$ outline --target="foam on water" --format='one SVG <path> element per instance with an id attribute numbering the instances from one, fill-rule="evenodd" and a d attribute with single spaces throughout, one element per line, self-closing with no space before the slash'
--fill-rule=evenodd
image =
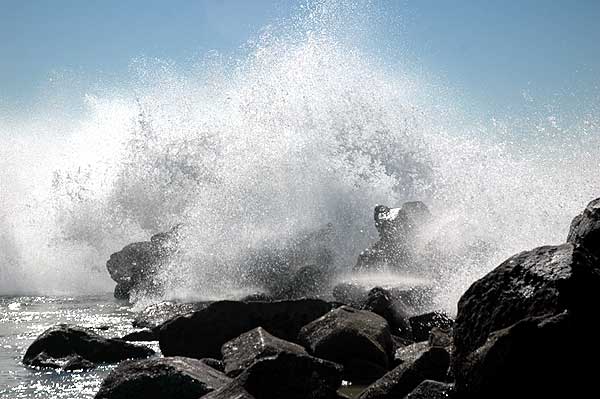
<path id="1" fill-rule="evenodd" d="M 85 98 L 86 112 L 79 119 L 56 122 L 56 115 L 37 115 L 1 133 L 0 166 L 2 205 L 0 212 L 0 293 L 89 293 L 109 291 L 113 285 L 104 269 L 108 256 L 124 245 L 183 222 L 183 256 L 168 266 L 162 277 L 167 297 L 219 298 L 244 290 L 240 283 L 245 257 L 263 248 L 284 247 L 301 236 L 330 224 L 333 232 L 327 243 L 335 267 L 344 272 L 354 265 L 357 255 L 377 237 L 371 217 L 374 204 L 401 205 L 403 201 L 422 200 L 429 206 L 436 220 L 422 236 L 420 251 L 435 269 L 438 304 L 452 310 L 459 295 L 470 283 L 510 254 L 542 244 L 563 242 L 571 219 L 589 200 L 600 195 L 598 122 L 586 120 L 572 129 L 555 130 L 555 137 L 527 132 L 527 140 L 513 140 L 523 126 L 508 126 L 508 135 L 486 121 L 466 121 L 448 98 L 441 98 L 423 78 L 389 66 L 362 48 L 360 38 L 368 29 L 370 6 L 348 1 L 330 2 L 314 2 L 290 21 L 266 29 L 236 57 L 207 56 L 190 68 L 146 60 L 134 63 L 135 83 Z"/>

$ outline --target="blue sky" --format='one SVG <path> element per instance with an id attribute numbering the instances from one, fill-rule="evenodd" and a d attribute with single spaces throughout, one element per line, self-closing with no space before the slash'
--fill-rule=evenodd
<path id="1" fill-rule="evenodd" d="M 382 0 L 371 2 L 378 15 L 384 15 L 382 25 L 371 27 L 375 34 L 368 50 L 386 55 L 393 65 L 395 57 L 403 57 L 402 62 L 433 76 L 464 96 L 469 104 L 486 112 L 518 112 L 529 98 L 567 113 L 588 108 L 595 112 L 600 95 L 600 1 L 587 0 L 569 1 L 514 0 L 508 1 L 487 1 Z M 0 0 L 0 106 L 11 109 L 26 108 L 41 98 L 57 75 L 76 93 L 102 81 L 116 81 L 127 75 L 132 60 L 141 57 L 170 59 L 182 65 L 212 49 L 224 53 L 235 51 L 267 24 L 291 16 L 304 1 L 266 0 L 236 0 L 168 1 L 144 0 L 115 1 L 41 0 Z"/>

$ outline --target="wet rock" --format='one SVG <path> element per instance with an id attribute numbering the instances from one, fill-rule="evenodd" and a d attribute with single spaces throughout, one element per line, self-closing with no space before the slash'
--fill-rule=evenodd
<path id="1" fill-rule="evenodd" d="M 166 356 L 179 355 L 197 358 L 212 357 L 220 357 L 221 346 L 228 341 L 244 333 L 257 327 L 262 327 L 278 338 L 290 341 L 295 341 L 299 331 L 303 326 L 328 312 L 333 307 L 329 303 L 316 299 L 302 299 L 298 300 L 266 302 L 249 302 L 221 301 L 213 303 L 204 309 L 182 316 L 177 317 L 167 322 L 160 327 L 159 339 L 161 351 Z"/>
<path id="2" fill-rule="evenodd" d="M 453 352 L 453 348 L 452 329 L 443 329 L 438 327 L 434 327 L 430 332 L 428 342 L 430 346 L 434 347 L 434 346 L 446 348 L 451 348 L 450 352 Z"/>
<path id="3" fill-rule="evenodd" d="M 307 398 L 324 399 L 335 399 L 337 390 L 341 383 L 341 366 L 331 362 L 303 354 L 281 352 L 274 356 L 262 358 L 256 361 L 230 384 L 206 397 L 211 399 L 220 398 L 234 398 L 238 395 L 243 398 L 251 397 L 265 399 L 303 399 Z M 227 392 L 232 396 L 227 396 Z"/>
<path id="4" fill-rule="evenodd" d="M 187 399 L 196 399 L 224 386 L 230 382 L 230 378 L 199 360 L 182 357 L 167 357 L 123 362 L 104 379 L 95 399 L 129 399 L 133 398 L 158 399 L 170 398 Z"/>
<path id="5" fill-rule="evenodd" d="M 86 371 L 95 368 L 96 366 L 95 364 L 85 359 L 80 356 L 74 356 L 69 359 L 62 367 L 62 371 Z"/>
<path id="6" fill-rule="evenodd" d="M 372 381 L 385 373 L 391 363 L 393 344 L 389 326 L 385 319 L 371 312 L 343 306 L 328 313 L 303 327 L 298 336 L 299 340 L 309 351 L 312 355 L 344 365 L 344 377 L 353 381 Z"/>
<path id="7" fill-rule="evenodd" d="M 206 395 L 201 398 L 204 399 L 256 399 L 246 391 L 243 387 L 236 383 L 231 383 L 227 385 Z"/>
<path id="8" fill-rule="evenodd" d="M 222 347 L 223 361 L 225 365 L 225 372 L 229 377 L 234 377 L 240 374 L 258 359 L 265 357 L 273 356 L 279 353 L 291 353 L 308 355 L 303 347 L 299 345 L 274 337 L 261 327 L 258 327 L 226 343 Z"/>
<path id="9" fill-rule="evenodd" d="M 138 242 L 127 245 L 122 250 L 111 255 L 106 265 L 111 278 L 117 283 L 114 293 L 115 298 L 128 300 L 132 290 L 142 290 L 155 291 L 159 289 L 154 280 L 154 277 L 160 269 L 163 263 L 176 251 L 179 238 L 179 230 L 181 225 L 177 225 L 168 232 L 158 234 L 153 236 L 150 241 Z"/>
<path id="10" fill-rule="evenodd" d="M 583 247 L 598 258 L 600 258 L 600 198 L 597 198 L 589 203 L 583 212 L 574 218 L 571 224 L 567 240 L 567 242 L 582 246 Z"/>
<path id="11" fill-rule="evenodd" d="M 202 362 L 211 367 L 223 373 L 225 372 L 225 366 L 223 361 L 217 359 L 211 358 L 203 358 L 205 359 L 200 359 Z"/>
<path id="12" fill-rule="evenodd" d="M 364 391 L 359 395 L 359 399 L 388 399 L 403 398 L 417 387 L 422 382 L 429 379 L 438 380 L 445 378 L 448 369 L 450 358 L 448 352 L 441 348 L 429 348 L 414 360 L 405 362 L 401 364 L 372 384 Z"/>
<path id="13" fill-rule="evenodd" d="M 360 254 L 355 270 L 372 270 L 376 269 L 409 270 L 414 271 L 416 268 L 414 264 L 415 259 L 413 247 L 418 229 L 430 220 L 431 214 L 424 203 L 417 201 L 404 203 L 401 208 L 392 208 L 382 205 L 376 206 L 374 212 L 375 225 L 379 234 L 379 240 Z"/>
<path id="14" fill-rule="evenodd" d="M 547 246 L 520 253 L 510 258 L 484 277 L 474 283 L 460 299 L 453 334 L 455 348 L 453 362 L 457 393 L 466 397 L 496 397 L 547 393 L 551 396 L 559 392 L 572 394 L 574 390 L 590 384 L 588 368 L 581 361 L 582 357 L 597 358 L 599 350 L 588 344 L 583 353 L 569 344 L 594 331 L 600 312 L 597 305 L 600 301 L 600 273 L 598 260 L 582 247 L 571 244 L 564 244 L 559 246 Z"/>
<path id="15" fill-rule="evenodd" d="M 127 334 L 121 338 L 121 340 L 126 341 L 154 341 L 158 340 L 158 335 L 153 331 L 148 329 L 144 329 L 146 330 L 137 331 Z"/>
<path id="16" fill-rule="evenodd" d="M 29 346 L 23 358 L 23 363 L 28 366 L 62 368 L 70 362 L 81 362 L 78 357 L 91 363 L 116 362 L 127 359 L 147 357 L 153 355 L 154 351 L 146 347 L 133 345 L 121 340 L 104 338 L 90 330 L 81 327 L 59 324 L 45 331 Z"/>
<path id="17" fill-rule="evenodd" d="M 276 299 L 268 294 L 259 292 L 257 293 L 251 294 L 244 297 L 239 301 L 243 302 L 271 302 L 275 300 Z"/>
<path id="18" fill-rule="evenodd" d="M 445 313 L 441 312 L 431 312 L 427 313 L 409 318 L 413 339 L 418 342 L 428 340 L 432 329 L 436 327 L 444 329 L 449 329 L 453 326 L 454 320 Z"/>
<path id="19" fill-rule="evenodd" d="M 370 290 L 365 301 L 362 306 L 362 309 L 375 313 L 386 319 L 390 327 L 392 334 L 408 338 L 412 338 L 412 332 L 406 307 L 401 301 L 393 299 L 392 295 L 389 291 L 380 287 L 376 287 Z"/>
<path id="20" fill-rule="evenodd" d="M 429 350 L 430 346 L 428 342 L 418 342 L 401 348 L 397 348 L 394 354 L 394 358 L 395 364 L 399 365 L 400 364 L 413 362 L 427 351 Z"/>
<path id="21" fill-rule="evenodd" d="M 425 380 L 416 387 L 411 393 L 406 396 L 406 399 L 448 399 L 454 396 L 454 388 L 453 384 L 446 383 L 430 380 Z"/>
<path id="22" fill-rule="evenodd" d="M 203 309 L 209 306 L 211 302 L 183 303 L 175 303 L 166 301 L 150 305 L 136 315 L 132 324 L 134 327 L 139 328 L 155 329 L 165 322 L 178 316 L 184 315 L 189 313 Z"/>

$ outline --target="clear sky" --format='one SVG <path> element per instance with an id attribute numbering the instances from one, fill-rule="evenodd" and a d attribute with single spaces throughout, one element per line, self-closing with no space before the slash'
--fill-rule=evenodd
<path id="1" fill-rule="evenodd" d="M 567 111 L 579 109 L 600 101 L 600 0 L 555 1 L 547 0 L 518 0 L 496 1 L 462 0 L 451 1 L 421 0 L 380 0 L 371 2 L 378 13 L 385 16 L 385 26 L 373 27 L 383 33 L 370 44 L 376 53 L 380 48 L 393 49 L 388 54 L 404 54 L 408 63 L 437 77 L 484 109 L 507 110 L 521 107 L 524 98 L 531 97 Z M 78 88 L 101 81 L 112 81 L 126 75 L 132 60 L 139 57 L 164 58 L 182 64 L 213 49 L 225 53 L 237 50 L 262 27 L 278 19 L 290 17 L 304 0 L 200 0 L 196 1 L 116 0 L 92 1 L 70 0 L 0 0 L 0 109 L 26 107 L 41 96 L 53 78 L 69 76 Z"/>

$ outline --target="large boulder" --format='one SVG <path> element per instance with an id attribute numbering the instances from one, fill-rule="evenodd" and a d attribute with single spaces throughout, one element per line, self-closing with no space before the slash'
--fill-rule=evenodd
<path id="1" fill-rule="evenodd" d="M 336 399 L 336 392 L 342 381 L 341 366 L 331 362 L 304 354 L 282 352 L 275 355 L 259 359 L 237 377 L 228 385 L 206 396 L 205 399 L 255 398 L 260 399 L 304 399 L 308 398 L 321 399 Z"/>
<path id="2" fill-rule="evenodd" d="M 450 356 L 445 349 L 437 347 L 433 347 L 421 352 L 415 359 L 408 359 L 376 381 L 360 394 L 359 399 L 388 399 L 403 398 L 417 387 L 421 383 L 425 380 L 445 380 L 450 361 Z"/>
<path id="3" fill-rule="evenodd" d="M 228 384 L 232 380 L 220 372 L 207 365 L 202 361 L 183 357 L 167 357 L 123 362 L 104 379 L 95 399 L 127 399 L 134 398 L 157 399 L 171 398 L 186 399 L 196 399 Z"/>
<path id="4" fill-rule="evenodd" d="M 398 299 L 394 299 L 391 292 L 380 287 L 374 287 L 368 294 L 361 308 L 365 310 L 373 312 L 386 319 L 391 329 L 392 334 L 408 338 L 412 338 L 412 330 L 409 321 L 407 306 Z"/>
<path id="5" fill-rule="evenodd" d="M 90 368 L 91 363 L 117 362 L 127 359 L 148 357 L 154 354 L 153 350 L 144 346 L 137 346 L 118 339 L 107 339 L 85 328 L 63 324 L 59 324 L 50 328 L 40 335 L 28 348 L 23 358 L 23 364 L 36 367 L 66 368 Z"/>
<path id="6" fill-rule="evenodd" d="M 344 377 L 353 381 L 372 381 L 385 373 L 391 364 L 393 344 L 389 326 L 385 319 L 371 312 L 343 306 L 326 314 L 303 327 L 299 335 L 299 340 L 309 351 L 312 355 L 344 365 Z"/>
<path id="7" fill-rule="evenodd" d="M 314 299 L 302 299 L 297 300 L 266 302 L 251 302 L 221 301 L 213 303 L 204 309 L 174 318 L 161 326 L 159 334 L 160 347 L 163 354 L 167 356 L 179 355 L 197 358 L 212 357 L 218 358 L 223 344 L 256 327 L 262 327 L 277 337 L 294 342 L 301 327 L 325 314 L 333 307 L 325 301 Z"/>
<path id="8" fill-rule="evenodd" d="M 118 299 L 124 299 L 129 300 L 132 290 L 155 291 L 160 288 L 156 284 L 154 278 L 164 262 L 177 250 L 181 225 L 177 225 L 168 232 L 157 234 L 151 237 L 150 241 L 146 241 L 134 243 L 125 246 L 122 250 L 111 255 L 106 265 L 109 273 L 111 277 L 117 284 L 114 291 L 114 296 Z"/>
<path id="9" fill-rule="evenodd" d="M 454 323 L 454 320 L 444 312 L 435 311 L 411 317 L 409 321 L 413 339 L 418 342 L 428 340 L 432 329 L 439 328 L 446 330 L 451 329 Z"/>
<path id="10" fill-rule="evenodd" d="M 484 277 L 473 284 L 460 299 L 453 335 L 455 349 L 453 363 L 457 392 L 464 397 L 502 397 L 535 395 L 573 392 L 594 381 L 584 377 L 589 375 L 588 368 L 581 359 L 585 357 L 596 359 L 599 351 L 593 344 L 580 349 L 572 343 L 595 331 L 600 312 L 600 272 L 598 260 L 581 246 L 570 244 L 547 246 L 520 253 L 510 258 Z"/>
<path id="11" fill-rule="evenodd" d="M 568 242 L 582 246 L 598 258 L 600 258 L 600 198 L 597 198 L 589 203 L 583 212 L 574 218 L 571 224 L 567 240 Z"/>
<path id="12" fill-rule="evenodd" d="M 375 225 L 379 234 L 379 240 L 359 255 L 355 270 L 366 270 L 383 269 L 416 271 L 415 262 L 414 246 L 418 229 L 427 223 L 432 216 L 425 204 L 419 201 L 405 203 L 401 208 L 392 208 L 382 205 L 376 205 L 374 212 Z"/>
<path id="13" fill-rule="evenodd" d="M 141 311 L 137 313 L 132 323 L 135 328 L 145 328 L 155 330 L 167 321 L 176 317 L 179 316 L 203 309 L 209 306 L 211 302 L 179 303 L 165 301 L 149 305 Z"/>
<path id="14" fill-rule="evenodd" d="M 283 340 L 273 336 L 261 327 L 258 327 L 224 344 L 221 349 L 225 366 L 225 372 L 229 377 L 234 377 L 240 374 L 258 359 L 275 355 L 279 353 L 291 353 L 308 355 L 303 347 L 297 344 Z"/>

